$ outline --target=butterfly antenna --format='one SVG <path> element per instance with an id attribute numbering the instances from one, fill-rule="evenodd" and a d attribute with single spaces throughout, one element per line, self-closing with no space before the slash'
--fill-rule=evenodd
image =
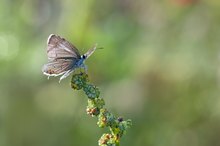
<path id="1" fill-rule="evenodd" d="M 104 47 L 97 47 L 99 48 L 95 48 L 98 49 L 104 49 Z"/>
<path id="2" fill-rule="evenodd" d="M 82 52 L 84 52 L 84 50 L 86 49 L 82 48 Z"/>
<path id="3" fill-rule="evenodd" d="M 97 49 L 104 49 L 104 47 L 97 47 L 98 45 L 98 43 L 97 43 L 93 46 Z"/>

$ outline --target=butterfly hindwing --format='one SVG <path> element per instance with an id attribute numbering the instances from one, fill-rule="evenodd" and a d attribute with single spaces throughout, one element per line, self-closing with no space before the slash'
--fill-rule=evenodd
<path id="1" fill-rule="evenodd" d="M 76 63 L 72 60 L 59 59 L 57 60 L 49 61 L 48 63 L 43 66 L 42 71 L 45 75 L 50 76 L 58 76 L 64 74 L 66 72 L 74 69 L 74 63 Z"/>

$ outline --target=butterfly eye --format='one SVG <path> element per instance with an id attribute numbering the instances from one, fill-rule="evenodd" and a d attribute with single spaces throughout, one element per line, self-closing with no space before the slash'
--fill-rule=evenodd
<path id="1" fill-rule="evenodd" d="M 86 56 L 84 55 L 81 56 L 83 57 L 81 58 L 86 59 Z"/>

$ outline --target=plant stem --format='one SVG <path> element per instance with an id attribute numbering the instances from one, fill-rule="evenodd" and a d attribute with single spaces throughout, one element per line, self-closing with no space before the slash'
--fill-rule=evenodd
<path id="1" fill-rule="evenodd" d="M 125 134 L 127 129 L 131 127 L 132 124 L 130 119 L 126 120 L 123 120 L 123 118 L 119 117 L 118 118 L 115 116 L 105 108 L 104 107 L 105 103 L 104 99 L 100 97 L 100 93 L 99 88 L 89 82 L 88 75 L 84 72 L 80 72 L 82 73 L 74 74 L 72 77 L 71 83 L 71 87 L 76 90 L 80 90 L 82 89 L 87 96 L 88 98 L 88 103 L 86 111 L 87 111 L 87 114 L 92 116 L 92 117 L 96 116 L 98 119 L 97 125 L 101 128 L 108 127 L 111 133 L 104 133 L 101 137 L 98 142 L 100 146 L 120 146 L 120 138 Z"/>

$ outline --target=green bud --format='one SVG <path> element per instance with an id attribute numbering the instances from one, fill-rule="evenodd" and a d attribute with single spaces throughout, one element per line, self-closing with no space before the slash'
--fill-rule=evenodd
<path id="1" fill-rule="evenodd" d="M 99 89 L 95 86 L 91 84 L 85 84 L 83 87 L 83 89 L 85 93 L 88 97 L 88 98 L 92 99 L 97 98 L 99 97 L 100 93 Z"/>
<path id="2" fill-rule="evenodd" d="M 97 123 L 99 127 L 111 126 L 117 124 L 115 123 L 116 119 L 113 114 L 109 112 L 105 109 L 100 109 L 100 113 L 98 117 L 98 122 Z"/>
<path id="3" fill-rule="evenodd" d="M 84 73 L 81 73 L 77 74 L 73 74 L 71 81 L 71 87 L 76 90 L 79 90 L 83 88 L 88 80 L 88 75 Z"/>
<path id="4" fill-rule="evenodd" d="M 113 134 L 119 136 L 117 137 L 122 137 L 126 132 L 127 129 L 131 127 L 132 123 L 130 119 L 129 119 L 125 121 L 121 120 L 123 121 L 118 121 L 118 119 L 116 123 L 118 124 L 111 126 L 111 131 Z"/>
<path id="5" fill-rule="evenodd" d="M 100 109 L 104 107 L 103 106 L 105 105 L 104 99 L 102 98 L 97 98 L 93 99 L 88 99 L 88 107 L 96 107 Z"/>

